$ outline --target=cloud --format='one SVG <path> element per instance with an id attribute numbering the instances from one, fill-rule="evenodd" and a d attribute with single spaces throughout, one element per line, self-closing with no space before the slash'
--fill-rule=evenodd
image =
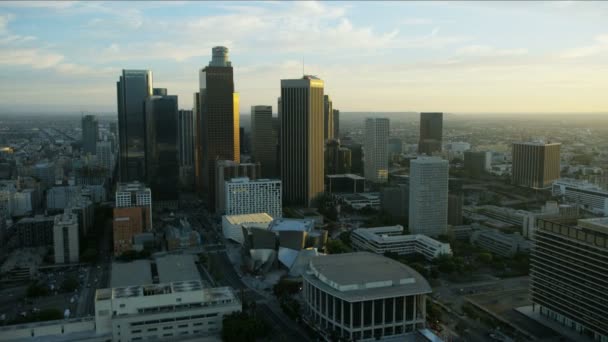
<path id="1" fill-rule="evenodd" d="M 588 45 L 566 50 L 560 54 L 561 57 L 567 59 L 573 59 L 593 56 L 601 54 L 608 52 L 608 34 L 603 34 L 595 37 L 594 39 L 595 43 Z"/>
<path id="2" fill-rule="evenodd" d="M 457 50 L 456 54 L 460 56 L 475 57 L 505 57 L 522 56 L 528 54 L 528 50 L 524 48 L 506 49 L 501 49 L 490 46 L 484 45 L 470 45 L 461 48 Z"/>
<path id="3" fill-rule="evenodd" d="M 32 48 L 25 48 L 23 49 L 0 49 L 0 65 L 23 65 L 32 67 L 36 69 L 43 69 L 55 66 L 61 62 L 64 58 L 61 54 L 50 53 L 40 49 Z"/>
<path id="4" fill-rule="evenodd" d="M 422 25 L 428 25 L 433 23 L 433 21 L 427 18 L 404 18 L 406 19 L 402 19 L 399 23 L 403 25 L 409 25 L 413 26 Z"/>

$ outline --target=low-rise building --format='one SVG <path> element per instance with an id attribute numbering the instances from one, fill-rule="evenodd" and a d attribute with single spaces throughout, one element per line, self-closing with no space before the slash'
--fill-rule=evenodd
<path id="1" fill-rule="evenodd" d="M 470 239 L 470 243 L 476 245 L 500 256 L 509 257 L 519 252 L 529 252 L 533 244 L 518 233 L 512 234 L 506 234 L 493 229 L 483 229 L 473 232 Z"/>
<path id="2" fill-rule="evenodd" d="M 426 318 L 426 295 L 433 291 L 426 280 L 414 270 L 404 264 L 382 256 L 366 252 L 349 253 L 312 257 L 309 264 L 308 271 L 303 274 L 303 293 L 305 304 L 306 319 L 327 336 L 335 334 L 348 340 L 369 341 L 386 338 L 396 338 L 425 327 Z"/>
<path id="3" fill-rule="evenodd" d="M 175 250 L 180 249 L 190 248 L 200 246 L 202 242 L 200 234 L 195 230 L 194 231 L 187 221 L 181 220 L 180 224 L 175 226 L 170 226 L 166 227 L 165 232 L 165 237 L 167 244 L 167 250 L 171 251 Z"/>
<path id="4" fill-rule="evenodd" d="M 379 209 L 381 204 L 380 199 L 380 194 L 376 192 L 374 193 L 366 193 L 344 194 L 340 194 L 335 196 L 345 204 L 350 206 L 354 209 L 358 210 L 367 207 L 375 209 Z"/>
<path id="5" fill-rule="evenodd" d="M 365 178 L 354 174 L 331 174 L 325 176 L 325 185 L 326 192 L 331 193 L 363 193 L 365 190 Z"/>
<path id="6" fill-rule="evenodd" d="M 577 205 L 581 208 L 589 211 L 595 214 L 604 215 L 608 216 L 608 191 L 607 191 L 596 185 L 584 181 L 572 179 L 560 179 L 553 182 L 552 189 L 552 194 L 555 196 L 559 196 L 569 203 Z"/>
<path id="7" fill-rule="evenodd" d="M 267 229 L 273 220 L 271 216 L 266 213 L 254 213 L 256 214 L 234 215 L 226 215 L 222 216 L 222 229 L 224 237 L 240 244 L 244 244 L 243 226 Z"/>
<path id="8" fill-rule="evenodd" d="M 351 237 L 353 249 L 361 251 L 369 251 L 377 254 L 392 253 L 400 255 L 406 255 L 419 254 L 423 256 L 429 261 L 442 255 L 451 255 L 452 251 L 449 243 L 443 243 L 421 234 L 407 235 L 403 235 L 404 228 L 400 225 L 370 228 L 360 228 L 353 231 Z"/>
<path id="9" fill-rule="evenodd" d="M 97 334 L 112 333 L 112 341 L 169 340 L 191 338 L 196 336 L 203 337 L 213 335 L 217 335 L 222 331 L 223 316 L 242 310 L 242 304 L 232 289 L 227 287 L 211 288 L 205 288 L 200 280 L 187 281 L 103 289 L 96 290 L 95 299 L 95 319 Z"/>

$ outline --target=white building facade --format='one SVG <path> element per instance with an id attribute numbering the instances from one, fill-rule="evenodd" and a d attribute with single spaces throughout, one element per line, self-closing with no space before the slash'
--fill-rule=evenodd
<path id="1" fill-rule="evenodd" d="M 242 310 L 241 303 L 232 289 L 227 287 L 211 288 L 205 288 L 200 280 L 185 281 L 97 290 L 95 298 L 95 317 L 97 334 L 103 334 L 112 333 L 112 341 L 174 340 L 188 338 L 218 335 L 222 329 L 222 321 L 224 316 Z"/>
<path id="2" fill-rule="evenodd" d="M 448 191 L 448 162 L 438 157 L 419 157 L 410 162 L 410 180 L 409 203 L 409 231 L 413 234 L 422 234 L 433 237 L 447 233 Z"/>
<path id="3" fill-rule="evenodd" d="M 359 341 L 370 341 L 401 337 L 424 327 L 426 319 L 426 295 L 432 291 L 427 281 L 418 273 L 406 265 L 385 257 L 366 252 L 314 256 L 310 261 L 308 270 L 303 275 L 303 294 L 305 302 L 305 318 L 326 336 L 336 334 L 346 340 Z"/>
<path id="4" fill-rule="evenodd" d="M 365 122 L 364 164 L 364 174 L 366 179 L 373 182 L 380 183 L 386 182 L 388 179 L 388 148 L 389 126 L 389 119 L 385 118 L 367 118 Z"/>
<path id="5" fill-rule="evenodd" d="M 63 215 L 56 215 L 53 228 L 54 256 L 56 264 L 71 263 L 77 263 L 79 260 L 79 233 L 78 216 L 74 213 L 68 210 Z"/>
<path id="6" fill-rule="evenodd" d="M 281 180 L 265 179 L 251 180 L 245 176 L 241 178 L 235 178 L 225 182 L 225 203 L 226 215 L 237 215 L 259 213 L 267 213 L 273 218 L 282 218 L 282 197 Z"/>
<path id="7" fill-rule="evenodd" d="M 452 251 L 449 243 L 443 243 L 421 234 L 409 235 L 403 235 L 403 227 L 399 225 L 394 226 L 369 228 L 360 228 L 353 231 L 351 237 L 353 248 L 359 251 L 368 251 L 381 255 L 388 252 L 403 255 L 419 254 L 423 256 L 429 261 L 442 255 L 451 255 Z"/>
<path id="8" fill-rule="evenodd" d="M 608 192 L 593 184 L 584 181 L 572 179 L 559 179 L 554 182 L 552 186 L 552 192 L 554 196 L 561 196 L 569 203 L 578 205 L 579 207 L 600 215 L 608 216 Z"/>

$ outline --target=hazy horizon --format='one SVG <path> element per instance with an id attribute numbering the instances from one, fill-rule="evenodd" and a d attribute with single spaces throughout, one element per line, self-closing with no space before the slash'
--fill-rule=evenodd
<path id="1" fill-rule="evenodd" d="M 198 90 L 198 70 L 209 63 L 212 46 L 223 45 L 229 48 L 234 71 L 236 91 L 240 93 L 241 113 L 248 113 L 250 105 L 271 104 L 275 112 L 281 79 L 296 78 L 304 73 L 317 75 L 325 81 L 325 92 L 331 96 L 335 107 L 344 112 L 439 111 L 449 113 L 607 113 L 608 105 L 601 91 L 608 88 L 608 30 L 604 22 L 608 14 L 608 3 L 598 2 L 217 2 L 0 2 L 0 66 L 4 81 L 0 85 L 0 112 L 114 112 L 116 105 L 116 85 L 121 69 L 151 69 L 155 85 L 179 96 L 179 108 L 192 108 L 192 94 Z"/>

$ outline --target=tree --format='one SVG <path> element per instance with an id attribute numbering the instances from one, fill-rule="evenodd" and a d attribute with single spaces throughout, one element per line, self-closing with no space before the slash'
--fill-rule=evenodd
<path id="1" fill-rule="evenodd" d="M 77 279 L 73 277 L 68 277 L 63 281 L 62 288 L 65 292 L 72 292 L 76 289 L 78 288 L 79 283 Z"/>
<path id="2" fill-rule="evenodd" d="M 98 257 L 98 253 L 96 249 L 90 247 L 85 249 L 81 256 L 81 259 L 83 262 L 92 263 L 96 262 Z"/>
<path id="3" fill-rule="evenodd" d="M 243 312 L 234 312 L 234 313 L 224 316 L 223 321 L 222 336 L 222 340 L 226 342 L 253 342 L 260 338 L 263 338 L 269 335 L 271 331 L 271 327 L 264 321 L 250 316 Z"/>
<path id="4" fill-rule="evenodd" d="M 273 289 L 274 295 L 280 298 L 288 296 L 299 292 L 301 287 L 301 282 L 286 280 L 288 279 L 282 278 L 278 283 L 274 285 Z"/>
<path id="5" fill-rule="evenodd" d="M 493 259 L 492 254 L 491 254 L 487 252 L 482 252 L 477 255 L 476 259 L 480 262 L 487 265 L 491 263 Z"/>
<path id="6" fill-rule="evenodd" d="M 328 254 L 338 254 L 347 253 L 351 251 L 350 247 L 346 246 L 341 240 L 329 240 L 326 244 L 326 250 Z"/>
<path id="7" fill-rule="evenodd" d="M 27 289 L 26 296 L 30 298 L 34 298 L 38 297 L 47 296 L 49 295 L 49 291 L 48 288 L 37 283 L 32 283 Z"/>

